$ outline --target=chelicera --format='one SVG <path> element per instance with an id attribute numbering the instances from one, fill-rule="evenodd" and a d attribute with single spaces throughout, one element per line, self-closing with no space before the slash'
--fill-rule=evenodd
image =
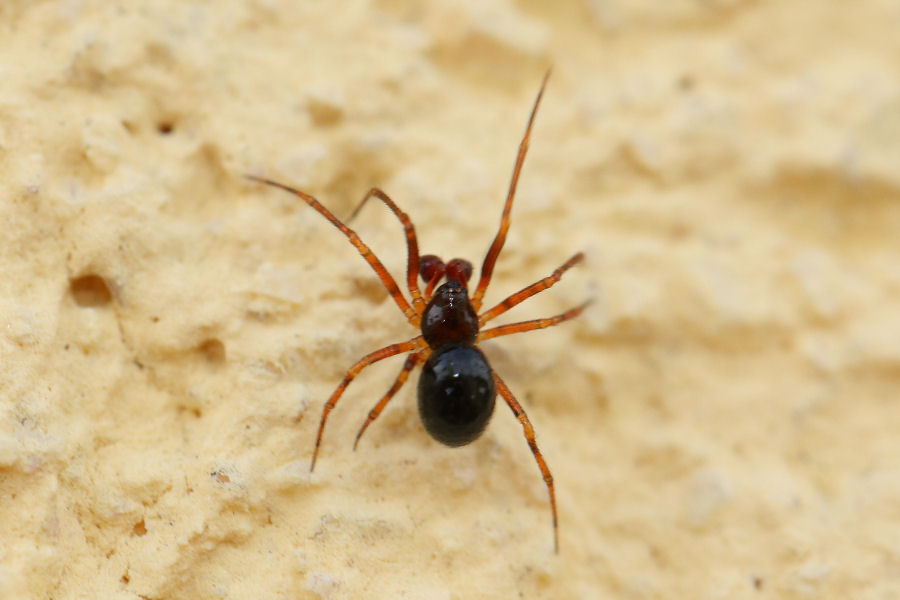
<path id="1" fill-rule="evenodd" d="M 511 295 L 493 307 L 480 313 L 483 299 L 510 225 L 510 214 L 520 173 L 527 151 L 533 123 L 547 82 L 548 72 L 536 97 L 524 135 L 520 143 L 498 231 L 484 259 L 476 288 L 470 297 L 468 283 L 472 274 L 472 264 L 458 257 L 445 263 L 435 255 L 420 256 L 415 228 L 408 216 L 381 189 L 373 188 L 364 197 L 360 207 L 371 197 L 382 201 L 402 223 L 406 235 L 408 255 L 406 284 L 411 298 L 408 302 L 395 280 L 376 256 L 357 234 L 309 194 L 266 178 L 247 175 L 250 179 L 285 190 L 300 198 L 326 218 L 345 235 L 375 272 L 411 325 L 422 333 L 406 341 L 385 346 L 363 357 L 350 368 L 323 408 L 310 467 L 314 470 L 327 418 L 352 380 L 366 367 L 391 356 L 408 352 L 408 357 L 392 386 L 371 410 L 356 436 L 354 450 L 365 430 L 381 413 L 418 364 L 423 366 L 418 385 L 418 410 L 427 432 L 439 442 L 454 447 L 470 443 L 482 434 L 492 414 L 497 392 L 501 395 L 519 422 L 548 489 L 554 529 L 554 547 L 558 552 L 558 527 L 553 477 L 536 443 L 534 430 L 527 415 L 500 376 L 492 368 L 476 343 L 492 338 L 549 327 L 578 316 L 587 303 L 555 316 L 482 329 L 485 324 L 530 297 L 554 285 L 568 269 L 582 261 L 583 253 L 577 253 L 548 276 Z M 424 294 L 419 285 L 419 276 L 425 284 Z"/>

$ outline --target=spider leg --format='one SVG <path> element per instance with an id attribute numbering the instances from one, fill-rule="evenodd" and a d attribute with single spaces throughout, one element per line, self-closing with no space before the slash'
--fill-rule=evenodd
<path id="1" fill-rule="evenodd" d="M 520 173 L 528 148 L 532 128 L 539 105 L 550 73 L 549 69 L 544 77 L 533 107 L 524 135 L 520 143 L 510 184 L 501 219 L 499 229 L 485 257 L 481 270 L 479 282 L 471 301 L 476 312 L 480 309 L 483 297 L 491 278 L 495 263 L 503 247 L 510 224 L 510 214 Z"/>
<path id="2" fill-rule="evenodd" d="M 334 407 L 345 390 L 358 373 L 368 366 L 385 358 L 422 347 L 424 343 L 422 336 L 418 336 L 406 342 L 389 345 L 365 356 L 352 366 L 326 403 L 323 409 L 310 468 L 311 473 L 314 469 L 325 425 L 329 414 Z"/>
<path id="3" fill-rule="evenodd" d="M 409 356 L 391 388 L 390 388 L 369 413 L 367 418 L 357 434 L 353 447 L 354 452 L 362 435 L 367 428 L 381 413 L 388 403 L 392 398 L 406 382 L 412 369 L 427 358 L 431 353 L 430 349 L 425 349 Z"/>
<path id="4" fill-rule="evenodd" d="M 479 326 L 483 326 L 487 322 L 532 296 L 550 287 L 559 281 L 564 273 L 573 266 L 582 261 L 584 257 L 583 253 L 579 252 L 558 268 L 550 275 L 511 295 L 500 303 L 482 314 L 479 318 Z"/>
<path id="5" fill-rule="evenodd" d="M 282 189 L 300 198 L 327 219 L 345 235 L 376 273 L 402 312 L 406 315 L 407 319 L 413 326 L 418 328 L 420 319 L 418 313 L 414 310 L 403 296 L 399 286 L 381 262 L 370 249 L 359 237 L 356 232 L 348 227 L 312 196 L 296 189 L 269 179 L 252 175 L 244 175 L 248 179 Z"/>
<path id="6" fill-rule="evenodd" d="M 418 285 L 419 253 L 415 229 L 408 215 L 398 207 L 388 195 L 379 188 L 372 188 L 364 197 L 352 214 L 350 218 L 353 219 L 363 207 L 370 197 L 375 197 L 381 200 L 393 213 L 403 225 L 407 241 L 408 256 L 407 277 L 407 285 L 411 295 L 415 311 L 420 315 L 424 312 L 425 301 Z"/>
<path id="7" fill-rule="evenodd" d="M 534 430 L 527 415 L 510 390 L 496 372 L 492 370 L 492 374 L 497 390 L 504 399 L 523 428 L 525 437 L 537 463 L 549 492 L 552 515 L 554 539 L 554 549 L 558 554 L 558 524 L 554 485 L 552 475 L 537 445 Z"/>
<path id="8" fill-rule="evenodd" d="M 569 310 L 563 313 L 552 317 L 519 322 L 500 326 L 485 330 L 479 332 L 476 342 L 497 337 L 549 327 L 578 316 L 591 302 L 589 301 L 579 306 Z"/>

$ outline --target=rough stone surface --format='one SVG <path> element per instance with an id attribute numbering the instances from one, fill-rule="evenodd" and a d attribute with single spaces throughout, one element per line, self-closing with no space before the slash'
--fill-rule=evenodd
<path id="1" fill-rule="evenodd" d="M 600 0 L 553 2 L 499 0 L 295 2 L 10 2 L 0 6 L 0 598 L 256 598 L 900 598 L 900 5 L 896 1 Z M 402 363 L 398 357 L 364 371 L 332 414 L 315 473 L 307 471 L 321 407 L 350 364 L 375 348 L 416 335 L 370 270 L 344 238 L 320 216 L 288 194 L 245 181 L 243 173 L 268 175 L 313 193 L 344 219 L 371 185 L 382 186 L 414 218 L 423 251 L 480 262 L 497 225 L 516 148 L 541 77 L 550 64 L 554 69 L 535 128 L 508 238 L 487 297 L 488 305 L 546 275 L 580 249 L 588 259 L 555 287 L 497 319 L 504 323 L 556 314 L 591 297 L 596 301 L 576 323 L 483 343 L 485 352 L 528 411 L 558 487 L 561 553 L 554 555 L 546 491 L 517 422 L 501 402 L 486 435 L 470 446 L 452 450 L 430 440 L 416 417 L 413 379 L 351 452 L 353 436 Z M 371 202 L 352 222 L 402 283 L 406 256 L 401 227 L 383 207 Z"/>

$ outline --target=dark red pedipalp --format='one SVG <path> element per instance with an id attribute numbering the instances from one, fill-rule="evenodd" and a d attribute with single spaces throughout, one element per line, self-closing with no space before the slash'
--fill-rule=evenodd
<path id="1" fill-rule="evenodd" d="M 470 262 L 463 259 L 455 258 L 450 261 L 446 266 L 446 277 L 448 281 L 456 281 L 466 287 L 469 280 L 472 274 L 472 266 Z"/>

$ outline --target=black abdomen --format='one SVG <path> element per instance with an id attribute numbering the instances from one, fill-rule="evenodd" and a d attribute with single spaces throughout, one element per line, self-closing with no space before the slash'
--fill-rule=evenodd
<path id="1" fill-rule="evenodd" d="M 490 368 L 484 355 L 476 347 L 468 345 L 448 345 L 434 352 L 425 363 L 418 384 L 418 404 L 420 417 L 426 429 L 433 438 L 448 446 L 460 446 L 471 442 L 480 436 L 490 419 L 494 407 L 496 391 Z"/>

